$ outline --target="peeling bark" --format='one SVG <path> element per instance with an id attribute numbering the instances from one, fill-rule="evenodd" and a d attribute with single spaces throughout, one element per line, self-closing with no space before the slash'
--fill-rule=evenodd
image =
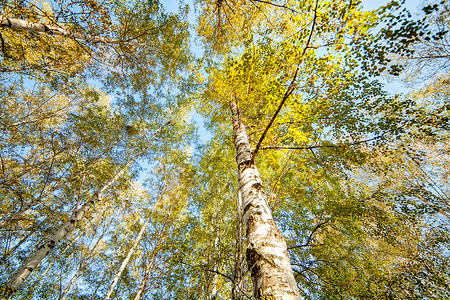
<path id="1" fill-rule="evenodd" d="M 247 250 L 246 255 L 248 267 L 251 273 L 254 290 L 254 296 L 258 299 L 300 299 L 299 292 L 291 267 L 286 243 L 272 216 L 271 211 L 267 204 L 267 196 L 264 191 L 259 173 L 252 157 L 251 147 L 243 124 L 240 118 L 237 104 L 230 102 L 231 107 L 235 145 L 237 153 L 236 159 L 238 167 L 239 187 L 242 197 L 243 223 L 245 227 L 247 242 Z"/>

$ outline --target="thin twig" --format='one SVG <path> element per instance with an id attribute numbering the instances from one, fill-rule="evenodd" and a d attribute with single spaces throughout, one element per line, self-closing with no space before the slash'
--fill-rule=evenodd
<path id="1" fill-rule="evenodd" d="M 284 166 L 283 167 L 281 172 L 276 181 L 273 185 L 268 199 L 271 199 L 275 191 L 277 186 L 280 181 L 287 173 L 291 168 L 288 166 L 290 162 L 291 153 L 290 153 Z M 273 209 L 273 207 L 270 208 Z"/>
<path id="2" fill-rule="evenodd" d="M 189 264 L 182 261 L 180 261 L 180 263 L 190 267 L 193 268 L 198 268 L 204 271 L 215 273 L 224 277 L 231 281 L 233 285 L 235 284 L 234 279 L 229 276 L 222 273 L 214 270 L 206 269 L 200 266 L 194 266 Z M 240 289 L 240 290 L 245 297 L 251 300 L 252 298 L 248 296 L 245 292 Z"/>

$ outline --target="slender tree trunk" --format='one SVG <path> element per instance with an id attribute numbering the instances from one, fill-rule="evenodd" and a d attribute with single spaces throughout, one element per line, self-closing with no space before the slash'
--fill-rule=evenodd
<path id="1" fill-rule="evenodd" d="M 134 250 L 140 241 L 145 231 L 145 229 L 150 220 L 150 218 L 149 217 L 143 225 L 134 241 L 134 242 L 126 257 L 123 261 L 120 267 L 111 284 L 109 289 L 104 298 L 104 300 L 108 300 L 113 292 L 116 285 L 129 261 L 131 257 L 134 252 Z"/>
<path id="2" fill-rule="evenodd" d="M 210 296 L 210 300 L 214 300 L 217 299 L 217 290 L 218 274 L 214 273 L 212 281 L 212 287 Z M 214 243 L 215 254 L 214 257 L 214 265 L 213 270 L 216 272 L 218 271 L 217 264 L 217 258 L 218 246 L 219 238 L 216 236 Z"/>
<path id="3" fill-rule="evenodd" d="M 119 41 L 112 39 L 78 33 L 67 30 L 60 27 L 48 25 L 41 23 L 32 22 L 20 19 L 9 18 L 3 15 L 0 15 L 0 27 L 5 27 L 13 29 L 27 30 L 37 32 L 43 33 L 51 35 L 57 35 L 72 38 L 76 40 L 80 40 L 97 43 L 99 42 L 104 43 L 116 43 Z"/>
<path id="4" fill-rule="evenodd" d="M 171 222 L 168 220 L 166 220 L 160 232 L 157 236 L 157 238 L 152 253 L 150 260 L 147 265 L 143 280 L 142 281 L 134 298 L 134 300 L 140 300 L 143 298 L 146 287 L 147 288 L 150 278 L 153 269 L 155 265 L 155 261 L 157 257 L 158 252 L 162 242 L 166 239 L 167 235 L 166 234 L 167 229 L 166 226 Z M 153 210 L 154 209 L 159 200 L 158 199 L 153 206 Z"/>
<path id="5" fill-rule="evenodd" d="M 157 254 L 158 245 L 155 245 L 155 247 L 150 260 L 147 265 L 143 280 L 139 286 L 137 293 L 134 298 L 134 300 L 141 300 L 144 294 L 144 292 L 147 286 L 150 279 L 151 273 L 154 267 Z"/>
<path id="6" fill-rule="evenodd" d="M 242 221 L 242 197 L 240 191 L 238 191 L 237 204 L 237 213 L 236 242 L 235 267 L 233 277 L 232 300 L 243 300 L 243 294 L 242 292 L 244 287 L 243 282 L 244 267 L 243 246 Z"/>
<path id="7" fill-rule="evenodd" d="M 246 229 L 247 247 L 246 255 L 248 268 L 251 272 L 254 290 L 254 296 L 258 299 L 300 299 L 299 292 L 291 267 L 286 243 L 272 216 L 271 211 L 267 204 L 267 196 L 263 190 L 262 182 L 256 166 L 252 158 L 251 147 L 249 143 L 245 128 L 240 118 L 237 105 L 233 102 L 230 102 L 231 107 L 235 146 L 237 153 L 236 157 L 238 168 L 239 189 L 242 195 L 242 199 L 243 223 Z"/>
<path id="8" fill-rule="evenodd" d="M 90 300 L 98 299 L 100 297 L 97 297 L 97 292 L 107 276 L 111 268 L 112 270 L 112 261 L 108 261 L 108 263 L 106 267 L 102 277 L 100 281 L 98 283 L 94 291 L 91 296 Z"/>
<path id="9" fill-rule="evenodd" d="M 82 259 L 76 272 L 73 276 L 69 283 L 68 283 L 60 297 L 61 300 L 65 300 L 67 296 L 70 292 L 72 290 L 73 286 L 78 280 L 84 266 L 89 259 L 92 258 L 95 253 L 95 250 L 104 236 L 108 231 L 112 223 L 115 219 L 122 211 L 119 212 L 114 215 L 113 215 L 100 236 L 98 238 L 96 242 L 89 252 L 89 255 L 83 258 Z"/>
<path id="10" fill-rule="evenodd" d="M 59 298 L 61 300 L 65 300 L 70 291 L 71 291 L 74 284 L 78 279 L 80 275 L 83 265 L 84 261 L 82 261 L 79 265 L 79 266 L 76 272 L 71 279 L 61 294 Z"/>
<path id="11" fill-rule="evenodd" d="M 32 297 L 33 292 L 32 292 L 37 285 L 40 281 L 41 279 L 45 277 L 45 276 L 51 269 L 57 260 L 57 257 L 55 257 L 55 258 L 48 266 L 42 274 L 40 274 L 28 291 L 24 298 L 25 299 L 31 299 Z M 71 246 L 73 246 L 80 237 L 81 236 L 78 236 L 60 252 L 59 256 L 62 257 Z"/>

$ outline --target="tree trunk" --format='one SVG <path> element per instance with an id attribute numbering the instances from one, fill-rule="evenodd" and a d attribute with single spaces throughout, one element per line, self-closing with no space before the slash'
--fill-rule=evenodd
<path id="1" fill-rule="evenodd" d="M 143 225 L 134 241 L 134 242 L 126 257 L 122 263 L 110 286 L 110 287 L 104 298 L 104 300 L 108 300 L 113 292 L 116 285 L 129 261 L 131 257 L 134 252 L 134 250 L 138 244 L 142 237 L 145 231 L 145 229 L 150 220 L 150 218 L 149 217 Z"/>
<path id="2" fill-rule="evenodd" d="M 155 247 L 150 260 L 147 265 L 143 280 L 139 286 L 137 293 L 134 298 L 134 300 L 141 300 L 143 296 L 145 290 L 148 284 L 152 270 L 153 270 L 157 254 L 158 245 L 155 245 Z"/>
<path id="3" fill-rule="evenodd" d="M 168 225 L 167 220 L 166 220 L 163 226 L 163 227 L 158 235 L 150 260 L 147 265 L 143 280 L 142 281 L 134 298 L 134 300 L 140 300 L 143 298 L 145 290 L 147 287 L 150 279 L 151 273 L 155 265 L 155 261 L 160 247 L 162 242 L 165 241 L 166 237 L 166 225 Z M 154 209 L 157 203 L 156 201 L 152 209 Z"/>
<path id="4" fill-rule="evenodd" d="M 95 253 L 95 251 L 100 242 L 108 231 L 110 226 L 117 216 L 121 214 L 122 210 L 114 215 L 113 216 L 108 223 L 102 233 L 98 238 L 96 242 L 92 248 L 90 249 L 89 254 L 81 259 L 79 266 L 76 272 L 71 279 L 62 293 L 60 297 L 61 300 L 65 300 L 67 296 L 70 292 L 73 287 L 73 285 L 77 282 L 79 278 L 83 268 L 90 258 L 92 258 Z"/>
<path id="5" fill-rule="evenodd" d="M 235 263 L 235 267 L 233 277 L 232 300 L 243 300 L 243 291 L 244 283 L 243 279 L 244 271 L 243 245 L 242 226 L 242 197 L 240 191 L 238 191 L 237 204 L 237 215 L 236 222 L 237 220 L 236 233 L 236 242 Z"/>
<path id="6" fill-rule="evenodd" d="M 251 147 L 249 143 L 245 128 L 240 118 L 237 105 L 233 102 L 230 102 L 234 134 L 234 138 L 237 154 L 236 158 L 238 169 L 239 189 L 242 195 L 242 199 L 243 223 L 246 229 L 247 247 L 246 255 L 248 268 L 251 272 L 254 290 L 254 296 L 258 299 L 300 299 L 299 292 L 291 267 L 286 243 L 272 216 L 271 211 L 267 204 L 267 196 L 263 190 L 262 182 L 256 166 L 252 158 Z"/>
<path id="7" fill-rule="evenodd" d="M 38 277 L 34 282 L 32 286 L 28 289 L 27 293 L 24 297 L 23 299 L 31 299 L 32 297 L 33 291 L 36 287 L 42 278 L 44 278 L 47 273 L 51 270 L 53 266 L 56 262 L 58 258 L 58 257 L 55 257 L 53 261 L 49 264 L 43 273 L 38 276 Z M 60 252 L 59 257 L 63 256 L 70 247 L 73 246 L 80 237 L 81 236 L 78 236 L 70 243 Z"/>
<path id="8" fill-rule="evenodd" d="M 100 299 L 97 296 L 97 292 L 107 276 L 110 269 L 112 269 L 112 260 L 109 260 L 104 272 L 102 277 L 100 281 L 98 283 L 94 291 L 91 296 L 90 300 Z"/>
<path id="9" fill-rule="evenodd" d="M 212 286 L 210 295 L 209 299 L 212 300 L 218 299 L 217 298 L 217 290 L 218 274 L 214 273 L 212 281 Z M 215 249 L 214 256 L 214 265 L 213 270 L 216 272 L 218 271 L 217 265 L 217 261 L 218 257 L 217 258 L 218 246 L 219 238 L 216 236 L 214 244 L 214 251 Z"/>
<path id="10" fill-rule="evenodd" d="M 0 15 L 0 27 L 5 27 L 13 29 L 26 30 L 43 33 L 51 35 L 57 35 L 72 38 L 76 40 L 82 40 L 87 42 L 91 42 L 98 43 L 98 42 L 105 43 L 116 43 L 119 41 L 112 39 L 78 33 L 67 30 L 60 27 L 48 25 L 41 23 L 32 22 L 20 19 L 9 18 L 3 15 Z"/>

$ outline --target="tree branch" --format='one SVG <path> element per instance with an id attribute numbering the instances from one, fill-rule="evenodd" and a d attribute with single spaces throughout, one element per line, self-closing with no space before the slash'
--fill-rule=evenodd
<path id="1" fill-rule="evenodd" d="M 82 40 L 95 43 L 99 42 L 107 44 L 110 43 L 118 43 L 118 40 L 102 37 L 79 33 L 68 30 L 58 27 L 37 22 L 33 22 L 20 19 L 9 18 L 4 15 L 0 15 L 0 27 L 4 27 L 14 29 L 26 30 L 53 35 L 58 35 L 71 38 L 75 40 Z"/>
<path id="2" fill-rule="evenodd" d="M 382 135 L 370 139 L 359 141 L 344 145 L 325 145 L 325 144 L 309 146 L 272 146 L 260 147 L 260 150 L 310 150 L 320 148 L 343 148 L 368 142 L 381 139 L 384 136 Z"/>
<path id="3" fill-rule="evenodd" d="M 0 32 L 1 47 L 2 52 L 6 58 L 6 56 L 7 56 L 5 48 L 5 43 L 2 35 Z"/>
<path id="4" fill-rule="evenodd" d="M 287 160 L 284 165 L 281 172 L 276 181 L 273 185 L 270 193 L 268 199 L 270 200 L 272 197 L 275 191 L 277 186 L 280 181 L 287 173 L 291 168 L 288 166 L 290 162 L 290 159 L 291 155 L 289 155 Z M 272 211 L 274 207 L 271 207 Z"/>
<path id="5" fill-rule="evenodd" d="M 279 105 L 276 111 L 272 117 L 270 121 L 260 138 L 253 152 L 252 157 L 252 163 L 255 159 L 258 151 L 266 135 L 282 108 L 284 104 L 289 97 L 293 92 L 295 88 L 295 83 L 301 63 L 303 62 L 303 57 L 307 49 L 313 34 L 316 21 L 317 17 L 318 0 L 316 0 L 316 3 L 314 11 L 314 16 L 310 34 L 308 38 L 307 42 L 302 52 L 300 61 L 297 65 L 294 75 L 289 86 L 284 95 L 282 100 Z"/>
<path id="6" fill-rule="evenodd" d="M 312 246 L 314 245 L 310 245 L 310 243 L 312 239 L 313 234 L 322 226 L 329 222 L 331 219 L 331 217 L 326 220 L 316 225 L 310 234 L 308 238 L 306 243 L 302 245 L 298 245 L 289 247 L 287 249 L 289 250 L 297 248 Z M 323 244 L 318 244 L 321 245 L 325 245 Z M 316 245 L 314 246 L 319 246 L 317 245 Z"/>
<path id="7" fill-rule="evenodd" d="M 284 5 L 277 4 L 269 1 L 257 0 L 253 0 L 251 1 L 262 3 L 268 4 L 273 6 L 286 9 L 292 11 L 290 12 L 298 13 L 297 11 Z"/>
<path id="8" fill-rule="evenodd" d="M 192 268 L 198 268 L 204 271 L 211 272 L 222 276 L 226 278 L 231 281 L 233 285 L 235 284 L 234 281 L 234 279 L 229 276 L 217 271 L 203 268 L 202 266 L 194 266 L 189 264 L 182 261 L 180 261 L 180 263 Z M 244 296 L 248 298 L 249 299 L 253 299 L 247 295 L 244 291 L 240 290 Z"/>

